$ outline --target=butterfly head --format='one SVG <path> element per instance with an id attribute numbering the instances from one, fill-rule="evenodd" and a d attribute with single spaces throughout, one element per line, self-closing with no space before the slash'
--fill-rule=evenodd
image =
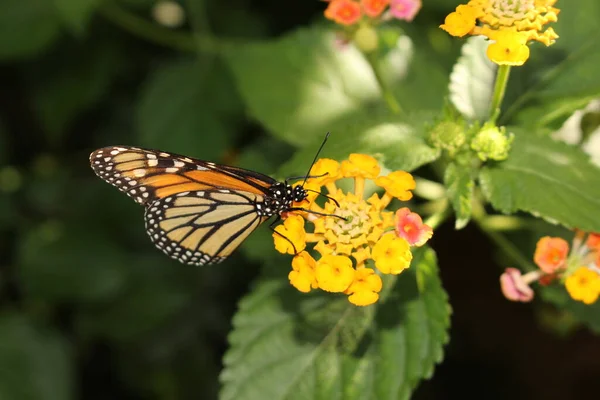
<path id="1" fill-rule="evenodd" d="M 266 212 L 271 215 L 280 214 L 290 208 L 294 202 L 301 202 L 308 196 L 307 191 L 301 186 L 294 187 L 283 182 L 279 182 L 270 186 L 268 195 L 265 199 Z"/>

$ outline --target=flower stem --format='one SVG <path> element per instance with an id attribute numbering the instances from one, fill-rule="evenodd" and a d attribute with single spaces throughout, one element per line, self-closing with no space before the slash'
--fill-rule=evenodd
<path id="1" fill-rule="evenodd" d="M 472 214 L 473 220 L 486 235 L 511 258 L 525 271 L 532 271 L 537 269 L 520 251 L 514 244 L 503 235 L 496 231 L 493 227 L 493 225 L 488 223 L 489 218 L 485 212 L 481 203 L 474 201 Z"/>
<path id="2" fill-rule="evenodd" d="M 506 65 L 500 65 L 498 69 L 495 83 L 494 92 L 492 100 L 490 107 L 489 116 L 490 114 L 489 122 L 495 124 L 500 114 L 500 109 L 505 93 L 510 73 L 510 66 Z"/>
<path id="3" fill-rule="evenodd" d="M 441 209 L 428 217 L 424 222 L 426 225 L 430 226 L 434 230 L 438 227 L 444 222 L 446 218 L 450 216 L 451 212 L 450 203 L 446 200 L 444 200 L 444 204 Z"/>
<path id="4" fill-rule="evenodd" d="M 375 52 L 371 52 L 366 54 L 365 55 L 371 67 L 382 92 L 382 94 L 387 104 L 391 111 L 395 114 L 399 114 L 403 111 L 398 101 L 386 83 L 382 75 L 379 61 Z"/>
<path id="5" fill-rule="evenodd" d="M 222 50 L 223 43 L 209 36 L 192 35 L 171 30 L 149 21 L 111 2 L 105 2 L 99 10 L 110 22 L 135 35 L 157 44 L 172 48 L 173 49 L 186 52 L 196 52 L 200 51 L 212 53 L 218 53 Z"/>

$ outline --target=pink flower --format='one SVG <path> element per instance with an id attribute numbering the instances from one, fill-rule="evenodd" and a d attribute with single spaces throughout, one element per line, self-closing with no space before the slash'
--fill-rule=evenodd
<path id="1" fill-rule="evenodd" d="M 539 279 L 540 275 L 540 271 L 534 271 L 523 276 L 519 270 L 515 268 L 506 268 L 505 272 L 501 275 L 500 280 L 501 289 L 503 294 L 508 300 L 522 302 L 529 302 L 534 298 L 534 293 L 529 284 L 531 281 Z"/>
<path id="2" fill-rule="evenodd" d="M 430 239 L 433 233 L 432 228 L 425 224 L 423 224 L 421 217 L 417 214 L 410 211 L 407 207 L 403 207 L 396 212 L 395 229 L 398 236 L 405 239 L 411 246 L 421 246 Z"/>
<path id="3" fill-rule="evenodd" d="M 394 17 L 398 19 L 408 21 L 408 22 L 412 21 L 420 9 L 422 4 L 420 0 L 391 0 L 390 5 L 390 14 Z"/>

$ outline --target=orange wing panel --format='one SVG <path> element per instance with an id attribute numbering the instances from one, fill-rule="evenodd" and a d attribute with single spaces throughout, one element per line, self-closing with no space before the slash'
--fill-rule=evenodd
<path id="1" fill-rule="evenodd" d="M 190 171 L 183 174 L 192 179 L 205 182 L 213 185 L 235 190 L 239 190 L 259 195 L 264 195 L 264 192 L 254 186 L 236 178 L 214 171 Z M 259 183 L 266 189 L 269 186 L 265 186 L 264 181 Z"/>

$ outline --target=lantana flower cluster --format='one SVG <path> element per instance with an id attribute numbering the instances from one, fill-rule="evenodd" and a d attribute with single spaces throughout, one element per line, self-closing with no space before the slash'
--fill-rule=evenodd
<path id="1" fill-rule="evenodd" d="M 377 301 L 383 285 L 381 274 L 399 274 L 411 265 L 413 246 L 422 246 L 432 235 L 432 229 L 424 223 L 419 215 L 403 207 L 394 212 L 385 210 L 394 199 L 405 201 L 411 199 L 415 183 L 411 174 L 403 171 L 395 171 L 380 177 L 381 168 L 373 157 L 361 154 L 350 154 L 349 159 L 341 162 L 326 158 L 318 160 L 310 171 L 311 178 L 303 185 L 312 194 L 300 205 L 308 211 L 288 215 L 283 224 L 277 227 L 273 235 L 276 249 L 281 253 L 294 255 L 291 263 L 293 268 L 288 277 L 292 285 L 301 292 L 309 292 L 315 288 L 329 292 L 346 294 L 351 303 L 360 306 L 370 305 Z M 381 196 L 375 193 L 365 198 L 368 180 L 386 191 Z M 322 207 L 314 200 L 324 187 L 329 198 Z M 353 190 L 347 193 L 340 187 L 339 182 L 351 178 L 354 184 Z M 319 257 L 315 257 L 306 249 L 309 244 Z M 308 233 L 305 227 L 307 221 L 313 226 Z"/>
<path id="2" fill-rule="evenodd" d="M 376 26 L 385 21 L 397 19 L 411 22 L 421 8 L 421 0 L 325 0 L 329 3 L 324 13 L 326 18 L 335 22 L 345 28 L 339 32 L 339 43 L 346 44 L 352 41 L 364 53 L 371 53 L 379 47 L 379 36 Z"/>
<path id="3" fill-rule="evenodd" d="M 397 19 L 411 22 L 421 8 L 421 0 L 328 0 L 329 4 L 325 12 L 325 17 L 339 24 L 347 26 L 353 25 L 364 19 Z"/>
<path id="4" fill-rule="evenodd" d="M 483 35 L 494 42 L 487 47 L 487 56 L 493 62 L 500 65 L 520 66 L 524 64 L 530 54 L 528 43 L 534 40 L 550 47 L 558 37 L 552 27 L 544 28 L 548 23 L 556 22 L 560 10 L 553 7 L 557 0 L 471 0 L 466 4 L 460 5 L 445 18 L 445 22 L 440 27 L 452 36 L 461 37 L 468 35 Z"/>
<path id="5" fill-rule="evenodd" d="M 571 298 L 589 305 L 597 301 L 600 294 L 600 233 L 593 233 L 587 234 L 581 231 L 577 231 L 571 245 L 565 240 L 559 237 L 542 237 L 537 243 L 534 260 L 539 269 L 522 275 L 520 271 L 514 268 L 508 268 L 500 279 L 503 294 L 509 299 L 515 301 L 527 302 L 533 300 L 534 292 L 529 285 L 536 280 L 544 286 L 556 281 L 561 282 L 565 287 Z"/>

